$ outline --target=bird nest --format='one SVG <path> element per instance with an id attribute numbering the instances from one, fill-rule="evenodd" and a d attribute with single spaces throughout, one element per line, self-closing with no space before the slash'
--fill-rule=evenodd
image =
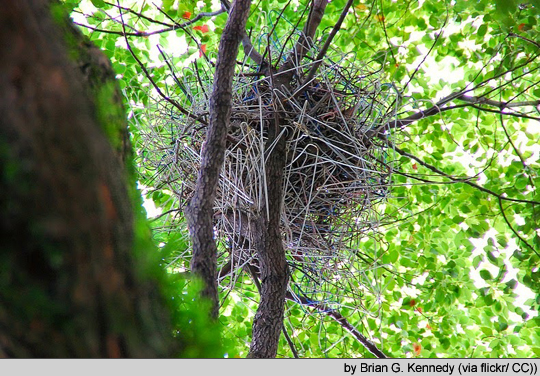
<path id="1" fill-rule="evenodd" d="M 395 117 L 399 94 L 393 84 L 382 83 L 382 72 L 335 50 L 328 53 L 313 80 L 301 88 L 300 80 L 310 69 L 318 51 L 315 46 L 294 69 L 298 82 L 289 93 L 280 93 L 289 98 L 285 107 L 280 107 L 270 83 L 270 78 L 261 76 L 257 67 L 249 64 L 247 58 L 237 69 L 233 83 L 233 100 L 224 161 L 215 202 L 215 234 L 222 246 L 220 282 L 233 281 L 238 269 L 257 264 L 256 252 L 252 247 L 251 219 L 265 211 L 267 192 L 265 160 L 274 145 L 267 145 L 267 125 L 276 110 L 285 112 L 288 122 L 278 137 L 285 137 L 287 146 L 281 217 L 282 239 L 292 271 L 291 291 L 314 301 L 337 302 L 337 297 L 329 297 L 330 291 L 335 295 L 342 287 L 350 290 L 350 279 L 354 277 L 356 286 L 369 286 L 370 282 L 362 281 L 357 254 L 360 239 L 376 228 L 380 218 L 375 206 L 388 196 L 392 178 L 392 151 L 388 150 L 385 143 L 369 136 L 371 131 L 382 127 Z M 181 78 L 172 72 L 173 82 L 184 92 L 177 99 L 193 116 L 184 116 L 166 101 L 158 97 L 147 109 L 147 131 L 143 135 L 141 164 L 149 170 L 155 171 L 153 186 L 169 188 L 174 193 L 179 209 L 184 208 L 192 197 L 199 169 L 201 151 L 207 128 L 196 121 L 207 117 L 209 95 L 212 85 L 211 67 L 199 61 L 193 69 L 184 69 Z"/>

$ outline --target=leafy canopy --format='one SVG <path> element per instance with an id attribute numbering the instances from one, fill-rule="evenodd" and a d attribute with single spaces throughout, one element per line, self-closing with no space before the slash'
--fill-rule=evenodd
<path id="1" fill-rule="evenodd" d="M 540 356 L 539 316 L 540 288 L 539 170 L 540 164 L 540 91 L 538 70 L 540 1 L 522 3 L 512 0 L 396 1 L 379 0 L 356 2 L 332 45 L 369 64 L 377 64 L 387 81 L 400 89 L 404 104 L 402 118 L 432 107 L 445 110 L 409 124 L 392 135 L 397 173 L 388 199 L 379 209 L 386 219 L 377 232 L 358 243 L 359 263 L 371 260 L 365 267 L 364 283 L 351 286 L 362 299 L 341 303 L 340 313 L 389 355 L 396 357 L 519 357 Z M 168 26 L 188 22 L 201 13 L 217 10 L 212 2 L 165 0 L 156 6 L 148 2 L 122 0 L 124 27 L 116 5 L 100 0 L 66 0 L 75 21 L 87 26 L 82 28 L 110 57 L 130 107 L 131 134 L 140 159 L 140 182 L 148 188 L 147 196 L 165 215 L 154 218 L 155 239 L 164 254 L 174 253 L 163 260 L 171 272 L 187 271 L 189 264 L 183 256 L 189 248 L 182 219 L 176 215 L 174 193 L 153 184 L 156 171 L 144 168 L 144 140 L 148 130 L 144 111 L 154 94 L 149 77 L 166 96 L 183 96 L 182 87 L 171 77 L 171 68 L 179 74 L 194 74 L 193 63 L 199 59 L 215 59 L 226 13 L 210 16 L 181 28 Z M 371 355 L 335 321 L 306 307 L 288 301 L 285 324 L 298 353 L 303 357 L 332 357 L 367 356 Z M 224 291 L 220 317 L 229 357 L 246 355 L 258 293 L 248 275 L 240 275 L 231 292 Z M 254 37 L 272 31 L 280 38 L 286 38 L 297 24 L 301 29 L 306 1 L 254 1 L 247 28 Z M 330 2 L 316 37 L 323 37 L 335 24 L 346 1 L 338 0 Z M 279 356 L 292 357 L 291 348 L 282 335 Z M 255 47 L 264 51 L 266 40 L 252 40 Z M 452 93 L 461 93 L 447 104 L 437 105 Z M 131 52 L 127 49 L 123 33 L 128 32 Z"/>

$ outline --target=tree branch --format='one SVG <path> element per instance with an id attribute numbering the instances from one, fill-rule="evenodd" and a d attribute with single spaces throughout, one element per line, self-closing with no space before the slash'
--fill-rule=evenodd
<path id="1" fill-rule="evenodd" d="M 295 298 L 289 291 L 286 296 L 287 299 L 302 305 L 308 306 L 334 319 L 341 326 L 350 333 L 371 353 L 378 358 L 389 358 L 381 350 L 354 327 L 341 313 L 334 309 L 332 309 L 324 304 L 309 301 L 306 297 L 297 295 Z"/>
<path id="2" fill-rule="evenodd" d="M 158 24 L 167 27 L 172 27 L 172 25 L 152 18 L 147 16 L 140 12 L 135 11 L 132 9 L 128 7 L 124 7 L 117 4 L 112 3 L 108 2 L 105 1 L 105 4 L 118 8 L 119 10 L 123 10 L 124 12 L 133 14 L 139 18 L 144 19 L 152 23 Z"/>
<path id="3" fill-rule="evenodd" d="M 448 18 L 449 12 L 447 7 L 446 12 L 446 17 L 444 23 L 430 48 L 421 61 L 415 69 L 415 70 L 407 82 L 404 86 L 402 90 L 404 91 L 410 83 L 414 78 L 417 73 L 419 72 L 420 68 L 427 58 L 431 53 L 436 45 L 440 37 L 443 33 L 444 32 L 444 28 L 448 22 Z M 386 34 L 386 29 L 385 31 L 385 36 Z M 384 26 L 384 22 L 383 20 L 383 24 Z"/>
<path id="4" fill-rule="evenodd" d="M 178 29 L 183 29 L 188 26 L 206 17 L 213 17 L 225 12 L 223 9 L 213 12 L 202 12 L 192 19 L 181 24 L 178 24 L 167 26 L 167 24 L 161 22 L 142 15 L 129 9 L 129 8 L 122 7 L 119 5 L 115 5 L 119 10 L 122 15 L 122 10 L 128 10 L 133 13 L 154 23 L 163 25 L 168 27 L 158 30 L 148 31 L 126 32 L 124 25 L 121 31 L 115 30 L 110 30 L 97 28 L 89 25 L 73 22 L 77 25 L 94 31 L 99 32 L 118 35 L 122 36 L 126 36 L 147 37 L 152 35 L 164 33 L 177 30 Z M 124 24 L 123 20 L 121 24 Z"/>
<path id="5" fill-rule="evenodd" d="M 390 129 L 399 128 L 403 128 L 408 125 L 419 120 L 435 115 L 451 108 L 443 108 L 444 105 L 464 94 L 465 91 L 463 90 L 458 92 L 453 93 L 448 96 L 444 98 L 434 105 L 426 110 L 422 110 L 402 119 L 398 119 L 392 120 L 376 128 L 370 130 L 366 132 L 366 136 L 371 139 L 375 136 L 382 136 L 384 131 Z"/>
<path id="6" fill-rule="evenodd" d="M 496 107 L 502 110 L 502 109 L 509 108 L 518 107 L 539 106 L 540 104 L 540 100 L 533 101 L 515 102 L 504 102 L 491 100 L 484 97 L 480 97 L 472 96 L 461 95 L 457 99 L 473 104 L 484 104 Z"/>
<path id="7" fill-rule="evenodd" d="M 312 41 L 316 31 L 321 21 L 328 2 L 327 0 L 313 0 L 313 4 L 311 7 L 310 12 L 302 33 L 292 52 L 277 72 L 276 77 L 276 83 L 275 88 L 281 88 L 281 86 L 290 82 L 290 79 L 295 73 L 293 69 L 303 58 L 312 45 Z"/>
<path id="8" fill-rule="evenodd" d="M 192 271 L 203 279 L 205 286 L 202 293 L 205 297 L 209 298 L 213 305 L 212 314 L 215 319 L 218 315 L 217 264 L 217 247 L 214 240 L 213 227 L 213 209 L 220 169 L 223 165 L 227 132 L 232 103 L 232 83 L 236 58 L 241 37 L 248 17 L 250 6 L 250 0 L 236 0 L 233 5 L 220 41 L 214 79 L 213 89 L 209 105 L 209 122 L 206 140 L 201 151 L 201 164 L 193 197 L 186 209 L 189 230 L 193 243 L 193 255 L 191 265 Z"/>
<path id="9" fill-rule="evenodd" d="M 498 202 L 501 212 L 501 213 L 506 223 L 511 230 L 519 240 L 520 240 L 525 244 L 538 256 L 540 256 L 540 253 L 533 248 L 526 240 L 519 235 L 519 234 L 513 227 L 506 216 L 502 203 L 502 199 L 500 198 L 499 197 Z"/>
<path id="10" fill-rule="evenodd" d="M 536 47 L 540 49 L 540 43 L 536 42 L 532 40 L 517 34 L 513 33 L 509 33 L 508 36 L 510 37 L 514 37 L 526 41 L 531 44 L 535 45 Z"/>
<path id="11" fill-rule="evenodd" d="M 494 113 L 497 114 L 516 117 L 521 118 L 540 121 L 540 117 L 536 117 L 518 113 L 514 112 L 503 112 L 503 110 L 497 110 L 486 108 L 473 104 L 468 104 L 468 106 L 484 112 Z"/>
<path id="12" fill-rule="evenodd" d="M 299 358 L 298 352 L 297 351 L 292 340 L 289 335 L 284 325 L 283 327 L 283 333 L 290 348 L 293 354 L 294 358 Z"/>
<path id="13" fill-rule="evenodd" d="M 120 8 L 120 14 L 123 31 L 123 36 L 124 36 L 127 48 L 133 57 L 141 68 L 145 75 L 153 86 L 154 88 L 160 96 L 179 110 L 183 114 L 194 119 L 195 120 L 200 122 L 205 125 L 206 125 L 204 121 L 198 116 L 193 115 L 191 112 L 185 109 L 175 100 L 166 96 L 154 81 L 146 67 L 142 62 L 136 55 L 130 45 L 128 38 L 129 33 L 126 33 L 122 10 Z"/>
<path id="14" fill-rule="evenodd" d="M 530 58 L 521 64 L 513 68 L 498 74 L 481 82 L 470 88 L 465 87 L 465 88 L 459 91 L 452 93 L 438 102 L 433 106 L 427 109 L 418 112 L 405 118 L 392 120 L 376 128 L 369 130 L 366 134 L 367 138 L 372 138 L 376 136 L 385 140 L 383 133 L 385 130 L 397 128 L 402 128 L 414 122 L 439 113 L 445 111 L 452 109 L 457 107 L 442 107 L 446 104 L 456 99 L 472 98 L 464 95 L 484 86 L 491 81 L 502 77 L 507 74 L 515 71 L 526 66 L 539 57 L 540 53 Z M 540 120 L 540 119 L 526 115 L 514 113 L 505 113 L 503 114 L 508 115 L 536 120 Z M 469 106 L 486 112 L 501 113 L 497 111 L 480 107 L 472 103 L 468 103 Z M 508 84 L 508 81 L 498 87 L 500 88 Z M 521 77 L 531 72 L 520 74 L 519 77 Z M 534 68 L 535 70 L 539 68 Z M 511 81 L 515 79 L 514 77 Z"/>
<path id="15" fill-rule="evenodd" d="M 481 191 L 489 194 L 501 200 L 536 205 L 540 205 L 540 202 L 536 201 L 520 199 L 509 198 L 483 187 L 476 184 L 470 181 L 470 178 L 456 178 L 448 174 L 425 162 L 419 158 L 401 149 L 394 145 L 391 145 L 391 148 L 398 152 L 398 153 L 411 159 L 413 159 L 421 165 L 436 173 L 449 179 L 457 183 L 463 183 L 468 185 Z"/>
<path id="16" fill-rule="evenodd" d="M 349 0 L 345 6 L 338 20 L 317 56 L 314 63 L 304 81 L 302 86 L 309 84 L 309 83 L 315 75 L 317 70 L 321 64 L 323 59 L 326 54 L 329 47 L 335 36 L 340 29 L 343 22 L 354 0 Z M 301 89 L 297 90 L 300 91 Z"/>
<path id="17" fill-rule="evenodd" d="M 383 132 L 388 129 L 403 128 L 412 123 L 443 112 L 457 108 L 469 106 L 482 111 L 536 120 L 540 120 L 540 118 L 518 113 L 506 112 L 502 112 L 501 105 L 504 108 L 529 106 L 540 105 L 540 101 L 533 101 L 510 103 L 498 102 L 479 97 L 466 96 L 465 93 L 473 89 L 468 89 L 453 93 L 443 99 L 428 109 L 419 111 L 405 118 L 392 120 L 376 128 L 370 130 L 365 134 L 369 138 L 376 136 L 383 137 Z M 456 99 L 462 100 L 468 103 L 465 105 L 461 105 L 444 107 L 444 105 Z M 485 108 L 476 105 L 477 103 L 495 106 L 501 108 L 499 111 Z"/>
<path id="18" fill-rule="evenodd" d="M 246 31 L 245 30 L 243 31 L 242 42 L 243 48 L 246 55 L 250 58 L 258 65 L 263 65 L 264 61 L 263 56 L 256 50 L 252 44 L 251 40 Z"/>
<path id="19" fill-rule="evenodd" d="M 248 358 L 272 358 L 276 356 L 280 334 L 283 328 L 284 308 L 289 276 L 289 270 L 281 237 L 281 211 L 283 192 L 284 171 L 287 158 L 286 139 L 282 132 L 287 120 L 284 111 L 284 99 L 281 95 L 274 98 L 273 119 L 269 121 L 267 128 L 268 134 L 265 146 L 267 155 L 265 165 L 266 185 L 266 201 L 261 205 L 259 217 L 255 222 L 256 229 L 254 243 L 260 264 L 261 280 L 261 300 L 253 322 L 253 335 Z M 304 56 L 311 46 L 311 41 L 323 15 L 328 0 L 315 0 L 303 33 L 295 48 L 288 58 L 275 75 L 269 70 L 271 86 L 274 93 L 280 93 L 282 89 L 286 92 L 290 89 L 295 66 Z"/>
<path id="20" fill-rule="evenodd" d="M 253 60 L 256 64 L 265 67 L 266 63 L 263 56 L 255 49 L 252 43 L 250 38 L 245 29 L 244 28 L 242 36 L 242 44 L 244 52 L 247 56 Z M 230 8 L 230 4 L 228 0 L 222 0 L 221 2 L 223 11 L 229 12 Z"/>

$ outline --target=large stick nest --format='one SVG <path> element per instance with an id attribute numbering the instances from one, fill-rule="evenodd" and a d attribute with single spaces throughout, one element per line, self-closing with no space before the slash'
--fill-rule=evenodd
<path id="1" fill-rule="evenodd" d="M 291 267 L 300 273 L 292 274 L 296 291 L 314 300 L 323 300 L 329 284 L 336 286 L 353 274 L 359 239 L 375 229 L 380 219 L 375 206 L 387 196 L 392 177 L 392 152 L 386 149 L 384 142 L 368 137 L 369 131 L 380 128 L 395 116 L 399 103 L 398 93 L 394 85 L 381 83 L 382 73 L 371 71 L 369 66 L 333 50 L 330 57 L 325 57 L 314 79 L 299 90 L 302 79 L 310 69 L 318 50 L 314 47 L 306 57 L 294 67 L 295 77 L 291 92 L 279 93 L 289 99 L 282 105 L 276 98 L 276 91 L 271 89 L 271 77 L 260 76 L 257 66 L 249 65 L 247 59 L 238 67 L 233 84 L 233 103 L 225 156 L 215 203 L 215 237 L 225 245 L 221 261 L 228 264 L 220 279 L 249 264 L 257 264 L 255 250 L 251 247 L 253 236 L 250 221 L 257 215 L 265 215 L 266 200 L 265 159 L 273 149 L 266 145 L 268 123 L 274 121 L 276 111 L 280 111 L 288 121 L 279 137 L 287 137 L 286 164 L 282 205 L 282 238 Z M 212 84 L 211 69 L 199 63 L 194 71 L 184 70 L 182 79 L 175 77 L 175 84 L 180 86 L 184 94 L 178 98 L 193 116 L 189 117 L 182 115 L 164 99 L 158 99 L 148 111 L 151 129 L 144 141 L 144 165 L 157 171 L 154 186 L 167 186 L 175 193 L 180 208 L 185 207 L 193 193 L 200 163 L 200 156 L 207 129 L 194 119 L 207 119 L 208 99 Z"/>

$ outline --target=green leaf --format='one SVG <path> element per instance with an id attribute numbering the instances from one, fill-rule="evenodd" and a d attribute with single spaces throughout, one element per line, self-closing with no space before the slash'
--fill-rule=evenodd
<path id="1" fill-rule="evenodd" d="M 91 0 L 92 4 L 97 8 L 105 8 L 106 6 L 105 2 L 103 1 L 105 0 Z"/>
<path id="2" fill-rule="evenodd" d="M 479 273 L 481 278 L 485 280 L 489 280 L 493 279 L 493 278 L 491 274 L 488 270 L 482 269 Z"/>

